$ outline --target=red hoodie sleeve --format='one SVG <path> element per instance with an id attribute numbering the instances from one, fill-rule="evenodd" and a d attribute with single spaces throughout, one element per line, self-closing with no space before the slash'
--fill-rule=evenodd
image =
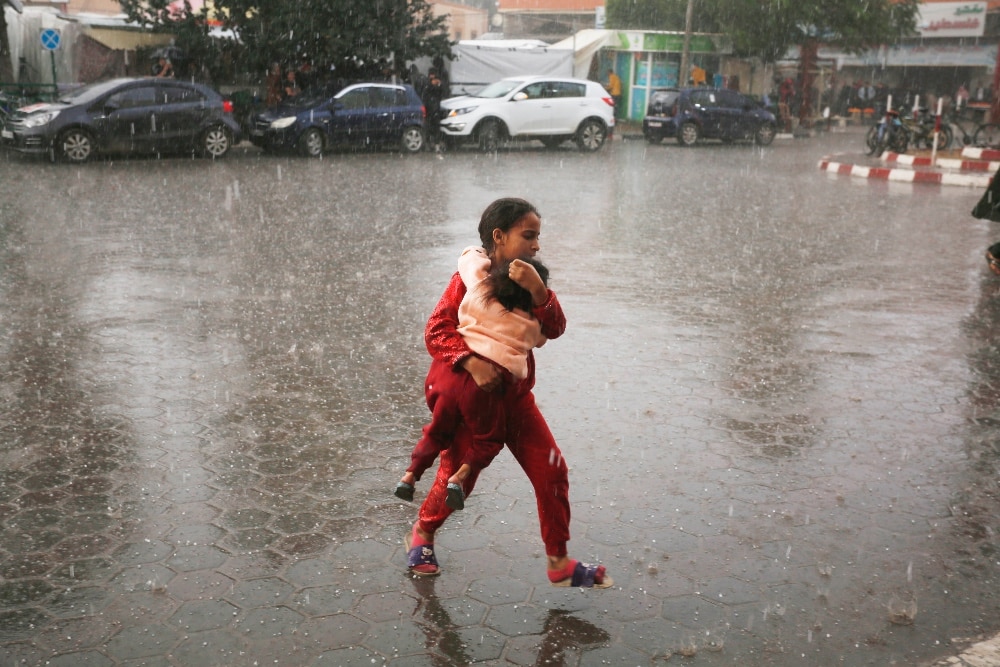
<path id="1" fill-rule="evenodd" d="M 542 304 L 533 308 L 532 313 L 536 319 L 538 319 L 541 325 L 542 334 L 548 339 L 556 339 L 564 333 L 566 326 L 566 319 L 558 299 L 552 290 L 548 290 L 548 299 Z"/>
<path id="2" fill-rule="evenodd" d="M 425 343 L 428 351 L 434 359 L 450 363 L 453 367 L 472 354 L 462 335 L 457 331 L 459 306 L 466 292 L 466 288 L 459 273 L 456 272 L 429 318 L 425 330 Z"/>

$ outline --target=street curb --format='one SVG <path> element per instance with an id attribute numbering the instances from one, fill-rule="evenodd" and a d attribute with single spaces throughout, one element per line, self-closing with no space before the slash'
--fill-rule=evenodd
<path id="1" fill-rule="evenodd" d="M 901 168 L 869 167 L 840 162 L 833 159 L 835 155 L 822 158 L 819 162 L 820 170 L 872 180 L 883 180 L 899 182 L 922 183 L 971 187 L 985 187 L 989 185 L 992 176 L 985 174 L 962 174 L 946 173 L 938 171 L 920 171 L 913 169 Z"/>
<path id="2" fill-rule="evenodd" d="M 984 148 L 964 147 L 961 153 L 962 157 L 966 157 L 981 160 L 1000 160 L 1000 150 L 992 148 Z"/>
<path id="3" fill-rule="evenodd" d="M 951 158 L 938 158 L 933 164 L 939 168 L 964 171 L 995 172 L 1000 166 L 1000 161 L 987 161 L 979 159 L 964 160 Z M 911 166 L 932 166 L 932 159 L 927 156 L 918 156 L 901 154 L 889 152 L 882 156 L 882 162 Z"/>

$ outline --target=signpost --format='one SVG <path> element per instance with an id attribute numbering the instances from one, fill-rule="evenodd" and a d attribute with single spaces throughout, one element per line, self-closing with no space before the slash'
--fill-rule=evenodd
<path id="1" fill-rule="evenodd" d="M 51 64 L 53 92 L 56 97 L 58 97 L 58 91 L 55 58 L 55 50 L 59 47 L 61 39 L 60 32 L 55 29 L 43 29 L 40 34 L 41 45 L 44 49 L 49 51 Z"/>

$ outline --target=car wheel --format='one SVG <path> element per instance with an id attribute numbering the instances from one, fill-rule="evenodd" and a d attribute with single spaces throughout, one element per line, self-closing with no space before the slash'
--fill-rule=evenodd
<path id="1" fill-rule="evenodd" d="M 776 134 L 776 127 L 768 123 L 764 123 L 758 128 L 754 135 L 754 140 L 756 144 L 763 146 L 769 146 L 773 141 Z"/>
<path id="2" fill-rule="evenodd" d="M 233 140 L 231 133 L 225 128 L 221 126 L 214 126 L 205 131 L 201 138 L 200 145 L 202 155 L 207 158 L 216 159 L 224 157 L 232 146 Z"/>
<path id="3" fill-rule="evenodd" d="M 588 119 L 583 122 L 577 131 L 576 142 L 579 149 L 583 151 L 592 152 L 599 150 L 604 145 L 607 135 L 606 127 L 599 121 L 592 119 Z"/>
<path id="4" fill-rule="evenodd" d="M 565 137 L 559 136 L 551 136 L 547 137 L 542 137 L 540 140 L 545 147 L 549 149 L 554 149 L 559 147 L 565 141 Z"/>
<path id="5" fill-rule="evenodd" d="M 682 125 L 678 134 L 678 142 L 684 146 L 692 146 L 696 144 L 700 137 L 700 132 L 698 126 L 692 122 L 687 122 Z"/>
<path id="6" fill-rule="evenodd" d="M 301 135 L 298 141 L 298 147 L 301 153 L 307 157 L 320 157 L 324 149 L 324 139 L 320 130 L 316 128 L 310 128 Z"/>
<path id="7" fill-rule="evenodd" d="M 64 161 L 77 164 L 86 162 L 93 154 L 95 150 L 94 140 L 88 132 L 79 128 L 72 128 L 62 133 L 57 139 L 55 154 Z"/>
<path id="8" fill-rule="evenodd" d="M 413 153 L 418 153 L 424 148 L 425 138 L 422 128 L 415 126 L 409 126 L 404 129 L 401 139 L 401 146 L 404 152 Z"/>
<path id="9" fill-rule="evenodd" d="M 483 122 L 479 129 L 477 134 L 479 147 L 482 152 L 495 152 L 498 150 L 500 141 L 500 130 L 498 122 L 494 120 L 488 120 Z"/>

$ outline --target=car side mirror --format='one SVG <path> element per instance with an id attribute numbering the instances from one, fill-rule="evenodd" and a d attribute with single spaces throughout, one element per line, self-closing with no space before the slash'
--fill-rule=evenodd
<path id="1" fill-rule="evenodd" d="M 115 103 L 111 102 L 105 102 L 103 109 L 105 114 L 109 114 L 114 112 L 119 109 L 119 105 Z"/>
<path id="2" fill-rule="evenodd" d="M 513 96 L 512 101 L 523 101 L 528 99 L 528 94 L 522 91 L 523 92 L 519 92 Z"/>

